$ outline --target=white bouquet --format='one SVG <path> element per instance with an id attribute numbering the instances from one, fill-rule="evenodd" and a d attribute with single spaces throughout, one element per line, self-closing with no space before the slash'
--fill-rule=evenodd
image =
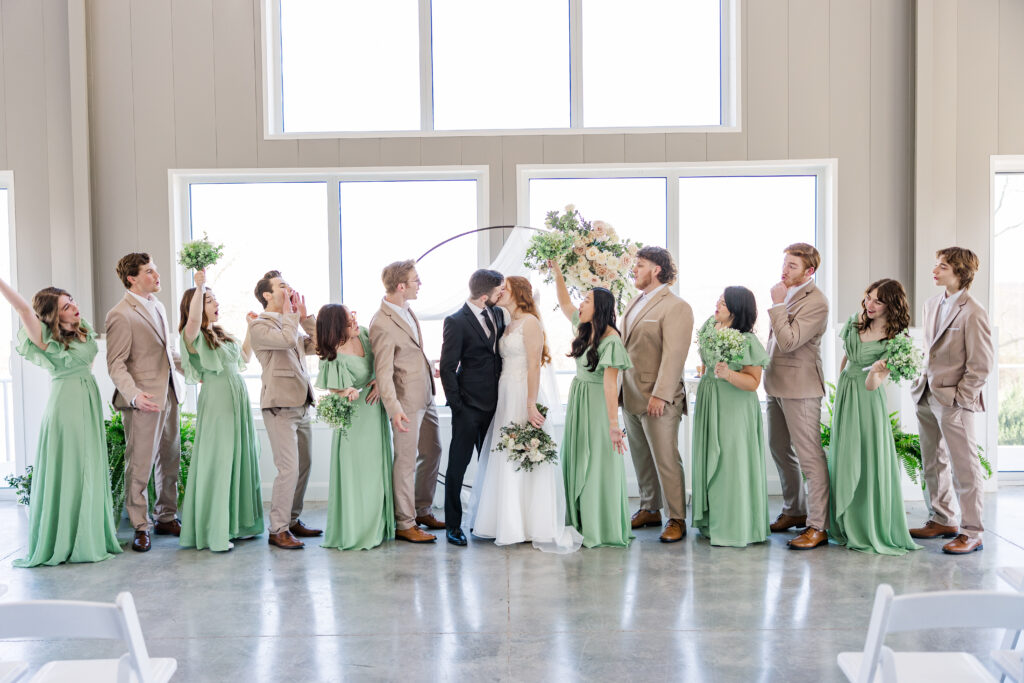
<path id="1" fill-rule="evenodd" d="M 905 330 L 886 342 L 886 363 L 890 373 L 890 378 L 893 382 L 898 383 L 905 379 L 914 380 L 921 374 L 923 361 L 923 352 L 915 346 L 908 332 Z"/>
<path id="2" fill-rule="evenodd" d="M 557 445 L 549 434 L 541 428 L 533 426 L 530 422 L 524 423 L 511 423 L 501 428 L 497 443 L 494 447 L 494 451 L 506 451 L 508 455 L 508 460 L 516 465 L 516 471 L 531 471 L 534 466 L 546 462 L 553 463 L 557 462 L 558 449 Z M 537 403 L 537 409 L 542 415 L 547 416 L 547 407 Z"/>
<path id="3" fill-rule="evenodd" d="M 734 328 L 717 329 L 713 326 L 708 326 L 698 334 L 698 343 L 702 356 L 709 367 L 712 367 L 719 362 L 731 363 L 739 361 L 745 352 L 746 344 L 743 334 Z"/>

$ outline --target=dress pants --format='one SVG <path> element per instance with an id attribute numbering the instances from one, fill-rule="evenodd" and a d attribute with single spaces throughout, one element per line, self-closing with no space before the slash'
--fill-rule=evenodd
<path id="1" fill-rule="evenodd" d="M 445 477 L 445 523 L 449 529 L 461 528 L 463 511 L 461 501 L 461 492 L 466 470 L 471 461 L 474 449 L 480 454 L 484 441 L 494 415 L 494 411 L 482 411 L 468 407 L 452 408 L 452 434 Z"/>
<path id="2" fill-rule="evenodd" d="M 311 465 L 311 425 L 307 406 L 262 409 L 262 414 L 273 456 L 274 464 L 278 471 L 273 484 L 268 532 L 275 534 L 286 530 L 298 520 L 301 513 Z"/>
<path id="3" fill-rule="evenodd" d="M 766 405 L 769 447 L 779 473 L 784 501 L 782 513 L 791 516 L 807 516 L 807 526 L 823 531 L 827 529 L 829 510 L 829 478 L 827 462 L 821 443 L 820 419 L 821 413 L 821 398 L 781 398 L 768 396 Z M 806 494 L 804 487 L 803 476 L 806 476 Z"/>
<path id="4" fill-rule="evenodd" d="M 426 407 L 407 416 L 409 420 L 407 433 L 393 430 L 394 459 L 393 480 L 396 528 L 402 530 L 415 527 L 415 517 L 430 514 L 437 481 L 441 451 L 438 416 L 432 400 Z"/>
<path id="5" fill-rule="evenodd" d="M 663 416 L 635 415 L 623 409 L 624 419 L 629 448 L 637 476 L 640 493 L 640 509 L 659 511 L 664 503 L 669 518 L 682 520 L 686 519 L 685 498 L 685 475 L 678 446 L 678 438 L 683 405 L 681 400 L 673 404 L 666 404 Z"/>
<path id="6" fill-rule="evenodd" d="M 177 511 L 178 481 L 180 470 L 180 442 L 179 405 L 172 386 L 169 382 L 163 410 L 155 413 L 132 409 L 122 411 L 126 438 L 125 469 L 125 507 L 134 530 L 147 531 L 150 523 L 148 511 L 148 484 L 153 471 L 156 495 L 154 510 L 156 522 L 168 522 L 174 519 Z"/>

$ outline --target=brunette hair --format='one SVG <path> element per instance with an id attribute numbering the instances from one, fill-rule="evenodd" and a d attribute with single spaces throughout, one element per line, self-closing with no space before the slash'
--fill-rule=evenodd
<path id="1" fill-rule="evenodd" d="M 586 354 L 587 362 L 587 369 L 591 372 L 596 371 L 599 361 L 598 347 L 608 328 L 619 331 L 615 324 L 616 318 L 615 298 L 611 291 L 603 287 L 596 287 L 591 290 L 593 294 L 594 313 L 591 322 L 581 323 L 577 329 L 577 334 L 572 343 L 569 357 L 578 358 Z"/>
<path id="2" fill-rule="evenodd" d="M 975 275 L 980 266 L 979 260 L 976 254 L 968 249 L 954 246 L 938 250 L 935 257 L 943 257 L 953 270 L 959 280 L 961 289 L 968 289 L 972 283 Z"/>
<path id="3" fill-rule="evenodd" d="M 281 278 L 281 273 L 277 270 L 270 270 L 265 273 L 262 278 L 258 281 L 254 290 L 255 296 L 265 310 L 269 303 L 263 295 L 266 293 L 272 293 L 273 287 L 271 280 L 275 278 Z"/>
<path id="4" fill-rule="evenodd" d="M 540 315 L 533 297 L 532 285 L 526 278 L 519 276 L 509 276 L 505 281 L 508 292 L 515 302 L 519 310 L 534 316 L 540 321 Z M 546 334 L 542 329 L 542 343 L 541 366 L 548 364 L 552 361 L 546 341 Z"/>
<path id="5" fill-rule="evenodd" d="M 416 264 L 415 260 L 409 259 L 409 260 L 394 262 L 386 266 L 382 272 L 382 281 L 385 287 L 387 294 L 392 294 L 396 292 L 399 285 L 406 282 L 410 272 L 415 269 Z"/>
<path id="6" fill-rule="evenodd" d="M 794 243 L 784 249 L 784 253 L 800 258 L 803 261 L 805 269 L 812 268 L 817 271 L 820 265 L 820 254 L 814 246 L 806 243 Z"/>
<path id="7" fill-rule="evenodd" d="M 470 298 L 476 299 L 491 292 L 495 288 L 501 286 L 505 279 L 503 275 L 498 271 L 487 269 L 479 269 L 474 271 L 469 280 Z"/>
<path id="8" fill-rule="evenodd" d="M 126 289 L 130 289 L 132 286 L 127 277 L 137 277 L 139 273 L 140 268 L 150 262 L 152 257 L 147 253 L 129 253 L 121 258 L 116 265 L 116 273 Z"/>
<path id="9" fill-rule="evenodd" d="M 671 284 L 676 280 L 677 271 L 675 263 L 671 253 L 666 249 L 661 247 L 650 245 L 642 248 L 637 252 L 636 257 L 644 259 L 661 268 L 656 278 L 663 284 Z"/>
<path id="10" fill-rule="evenodd" d="M 757 318 L 757 311 L 755 295 L 748 288 L 740 286 L 730 286 L 725 289 L 723 295 L 725 305 L 732 316 L 731 327 L 743 333 L 751 331 Z"/>
<path id="11" fill-rule="evenodd" d="M 886 320 L 885 339 L 893 339 L 910 325 L 910 306 L 904 287 L 898 280 L 884 278 L 869 284 L 864 293 L 865 297 L 870 293 L 877 290 L 877 299 L 886 306 Z M 868 330 L 872 322 L 867 316 L 866 307 L 862 298 L 862 310 L 855 325 L 858 331 Z"/>
<path id="12" fill-rule="evenodd" d="M 234 341 L 233 337 L 217 324 L 210 324 L 205 307 L 206 303 L 204 294 L 200 331 L 210 349 L 217 349 L 223 342 Z M 179 307 L 179 334 L 183 331 L 188 321 L 189 313 L 193 297 L 198 290 L 194 287 L 186 290 L 183 294 Z"/>
<path id="13" fill-rule="evenodd" d="M 316 317 L 316 332 L 317 354 L 321 360 L 332 361 L 337 357 L 337 348 L 348 341 L 349 337 L 348 329 L 350 320 L 349 310 L 343 304 L 327 304 L 321 307 Z"/>
<path id="14" fill-rule="evenodd" d="M 36 315 L 44 326 L 48 327 L 52 338 L 62 345 L 65 350 L 69 348 L 71 341 L 85 342 L 88 337 L 87 331 L 81 321 L 74 330 L 66 331 L 61 328 L 59 322 L 59 300 L 61 296 L 66 296 L 73 300 L 72 295 L 65 290 L 55 287 L 47 287 L 33 295 L 32 306 Z"/>

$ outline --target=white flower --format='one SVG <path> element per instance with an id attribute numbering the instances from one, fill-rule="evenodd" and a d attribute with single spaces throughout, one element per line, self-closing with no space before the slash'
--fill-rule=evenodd
<path id="1" fill-rule="evenodd" d="M 596 246 L 591 246 L 586 249 L 585 255 L 587 259 L 591 261 L 595 261 L 599 258 L 600 252 Z"/>
<path id="2" fill-rule="evenodd" d="M 609 225 L 606 232 L 608 240 L 614 242 L 618 240 L 618 236 L 615 230 Z"/>
<path id="3" fill-rule="evenodd" d="M 565 212 L 568 214 L 572 214 L 576 209 L 575 205 L 570 203 L 565 206 Z"/>
<path id="4" fill-rule="evenodd" d="M 529 457 L 530 461 L 535 463 L 543 460 L 545 456 L 536 449 L 534 449 L 529 452 Z"/>

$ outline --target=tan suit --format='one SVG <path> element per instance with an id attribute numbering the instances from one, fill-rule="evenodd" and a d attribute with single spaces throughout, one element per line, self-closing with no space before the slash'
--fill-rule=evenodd
<path id="1" fill-rule="evenodd" d="M 305 356 L 316 354 L 315 317 L 308 316 L 300 321 L 298 313 L 277 315 L 264 313 L 249 322 L 250 341 L 254 352 L 262 367 L 261 409 L 277 472 L 272 491 L 269 533 L 281 533 L 299 520 L 311 466 L 311 431 L 308 407 L 315 399 L 305 364 Z"/>
<path id="2" fill-rule="evenodd" d="M 972 538 L 979 538 L 983 530 L 983 472 L 977 456 L 978 445 L 974 433 L 974 413 L 985 410 L 982 391 L 994 361 L 994 351 L 989 321 L 985 310 L 964 290 L 942 321 L 937 319 L 944 292 L 928 300 L 924 309 L 924 325 L 927 366 L 911 389 L 917 408 L 924 476 L 927 485 L 931 520 L 946 526 L 956 525 L 956 515 L 953 507 L 954 489 L 961 509 L 960 532 Z"/>
<path id="3" fill-rule="evenodd" d="M 796 291 L 788 303 L 769 308 L 770 330 L 767 348 L 770 358 L 764 377 L 769 446 L 780 476 L 784 500 L 782 513 L 796 517 L 807 516 L 807 525 L 823 532 L 827 528 L 829 501 L 829 479 L 826 459 L 820 440 L 821 399 L 824 395 L 824 382 L 820 346 L 828 321 L 828 300 L 813 282 Z M 802 472 L 806 476 L 807 490 L 805 494 Z"/>
<path id="4" fill-rule="evenodd" d="M 417 318 L 409 311 L 416 326 L 415 337 L 411 328 L 385 301 L 370 322 L 369 335 L 374 357 L 378 391 L 385 409 L 390 417 L 402 412 L 409 420 L 407 433 L 393 430 L 394 456 L 393 481 L 396 524 L 399 531 L 415 526 L 415 517 L 430 514 L 437 480 L 441 451 L 438 419 L 433 398 L 435 391 L 432 369 L 422 347 L 422 334 Z"/>
<path id="5" fill-rule="evenodd" d="M 151 470 L 154 474 L 156 494 L 154 510 L 157 521 L 168 522 L 174 520 L 177 509 L 177 484 L 180 466 L 180 439 L 178 405 L 184 397 L 183 379 L 179 374 L 181 367 L 180 357 L 172 341 L 166 311 L 158 301 L 159 319 L 154 319 L 145 306 L 127 291 L 124 297 L 109 311 L 105 320 L 108 372 L 116 388 L 112 400 L 115 408 L 122 412 L 126 434 L 125 473 L 125 507 L 132 525 L 136 530 L 148 530 L 149 522 L 147 489 Z M 133 409 L 132 402 L 144 391 L 162 408 L 156 412 L 145 412 Z"/>
<path id="6" fill-rule="evenodd" d="M 678 447 L 679 424 L 687 409 L 683 372 L 692 334 L 694 321 L 691 307 L 666 286 L 649 297 L 636 297 L 628 306 L 622 318 L 627 328 L 623 330 L 625 347 L 634 366 L 624 372 L 620 396 L 630 450 L 640 487 L 640 508 L 646 510 L 661 510 L 663 498 L 669 518 L 685 520 L 685 476 Z M 659 417 L 647 415 L 648 402 L 652 395 L 667 402 L 664 413 Z"/>

